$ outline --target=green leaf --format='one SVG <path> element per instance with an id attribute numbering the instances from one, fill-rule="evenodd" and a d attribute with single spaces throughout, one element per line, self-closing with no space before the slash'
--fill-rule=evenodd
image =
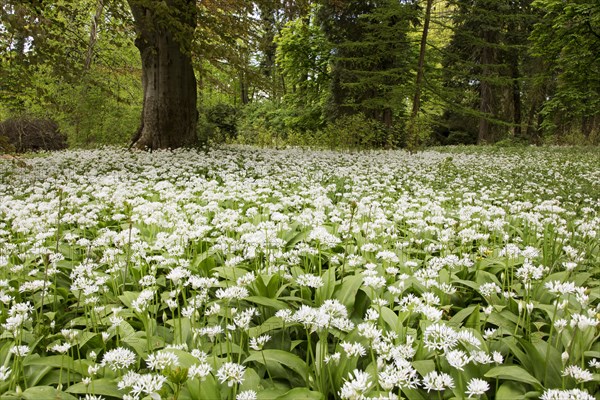
<path id="1" fill-rule="evenodd" d="M 449 324 L 453 326 L 457 327 L 461 326 L 462 322 L 470 316 L 475 310 L 479 308 L 479 305 L 473 305 L 468 307 L 464 308 L 459 311 L 449 320 Z"/>
<path id="2" fill-rule="evenodd" d="M 21 396 L 27 400 L 39 400 L 43 399 L 62 400 L 77 400 L 77 398 L 67 393 L 59 391 L 53 387 L 49 386 L 37 386 L 28 389 L 23 392 Z"/>
<path id="3" fill-rule="evenodd" d="M 252 354 L 244 360 L 244 363 L 255 361 L 263 364 L 266 359 L 267 362 L 271 361 L 276 362 L 292 370 L 302 377 L 305 382 L 308 382 L 309 368 L 302 359 L 294 354 L 282 350 L 270 349 L 266 349 L 261 352 L 252 352 Z"/>
<path id="4" fill-rule="evenodd" d="M 272 308 L 276 310 L 287 309 L 289 308 L 285 302 L 275 299 L 268 298 L 263 296 L 250 296 L 245 298 L 246 301 L 254 303 L 260 305 Z"/>
<path id="5" fill-rule="evenodd" d="M 127 308 L 131 308 L 132 304 L 132 302 L 136 300 L 139 296 L 140 292 L 135 292 L 127 291 L 123 293 L 124 294 L 117 297 L 121 300 L 121 301 Z"/>
<path id="6" fill-rule="evenodd" d="M 88 360 L 80 360 L 74 361 L 72 357 L 65 355 L 57 355 L 42 357 L 37 356 L 39 355 L 32 355 L 25 359 L 24 366 L 49 366 L 55 368 L 64 368 L 76 373 L 86 373 L 89 365 L 93 363 Z"/>
<path id="7" fill-rule="evenodd" d="M 515 382 L 509 381 L 502 384 L 499 388 L 496 394 L 496 400 L 520 400 L 525 398 L 526 389 L 522 384 Z"/>
<path id="8" fill-rule="evenodd" d="M 28 371 L 26 372 L 27 380 L 27 386 L 30 387 L 36 386 L 49 372 L 53 370 L 53 366 L 30 366 Z"/>
<path id="9" fill-rule="evenodd" d="M 422 377 L 435 370 L 436 369 L 434 360 L 418 360 L 412 362 L 412 365 Z"/>
<path id="10" fill-rule="evenodd" d="M 353 309 L 355 301 L 356 295 L 361 286 L 363 281 L 363 277 L 360 273 L 355 275 L 344 277 L 343 282 L 339 287 L 339 288 L 335 293 L 334 291 L 335 298 L 339 300 L 343 305 L 350 309 Z"/>
<path id="11" fill-rule="evenodd" d="M 381 307 L 381 312 L 380 314 L 383 319 L 392 330 L 397 332 L 399 330 L 400 324 L 398 319 L 398 315 L 393 311 L 387 307 Z"/>
<path id="12" fill-rule="evenodd" d="M 539 381 L 528 372 L 520 366 L 513 365 L 503 366 L 498 366 L 493 368 L 486 373 L 484 377 L 491 378 L 495 378 L 505 380 L 521 382 L 526 383 L 532 385 L 538 389 L 543 389 L 543 387 Z"/>
<path id="13" fill-rule="evenodd" d="M 118 390 L 116 382 L 110 379 L 102 378 L 102 379 L 94 379 L 92 384 L 86 385 L 83 383 L 78 383 L 71 386 L 65 391 L 76 394 L 85 394 L 89 393 L 95 395 L 107 396 L 119 398 L 123 397 L 124 393 Z"/>
<path id="14" fill-rule="evenodd" d="M 276 400 L 300 400 L 298 399 L 307 400 L 323 400 L 325 399 L 324 395 L 319 392 L 313 391 L 307 388 L 295 388 L 290 390 L 284 394 L 276 398 Z"/>
<path id="15" fill-rule="evenodd" d="M 271 317 L 258 326 L 250 328 L 248 331 L 248 337 L 256 337 L 273 330 L 282 329 L 284 324 L 282 319 L 278 317 Z"/>
<path id="16" fill-rule="evenodd" d="M 336 285 L 336 269 L 333 267 L 331 267 L 323 273 L 322 277 L 324 285 L 316 290 L 316 297 L 317 305 L 321 305 L 326 299 L 331 299 L 335 289 Z"/>

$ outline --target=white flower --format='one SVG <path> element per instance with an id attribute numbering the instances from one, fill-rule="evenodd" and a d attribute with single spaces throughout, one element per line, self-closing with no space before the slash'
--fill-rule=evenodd
<path id="1" fill-rule="evenodd" d="M 596 400 L 595 397 L 582 390 L 578 389 L 565 390 L 553 389 L 549 389 L 544 392 L 540 398 L 540 400 Z"/>
<path id="2" fill-rule="evenodd" d="M 220 299 L 232 300 L 235 299 L 243 299 L 249 296 L 249 291 L 245 287 L 239 286 L 233 286 L 223 289 L 221 288 L 216 291 L 216 297 Z"/>
<path id="3" fill-rule="evenodd" d="M 109 351 L 104 354 L 101 366 L 107 366 L 114 371 L 127 368 L 134 364 L 136 361 L 136 357 L 134 353 L 130 350 L 122 347 L 117 348 Z"/>
<path id="4" fill-rule="evenodd" d="M 339 394 L 342 399 L 355 400 L 360 400 L 364 398 L 364 394 L 368 391 L 372 384 L 369 379 L 370 379 L 370 375 L 363 371 L 356 369 L 351 373 L 349 374 L 349 378 L 345 380 L 345 382 Z"/>
<path id="5" fill-rule="evenodd" d="M 260 336 L 255 338 L 251 338 L 250 341 L 250 345 L 249 345 L 253 350 L 260 351 L 264 346 L 271 338 L 271 336 L 267 335 L 262 335 Z"/>
<path id="6" fill-rule="evenodd" d="M 382 331 L 376 327 L 376 326 L 373 322 L 369 321 L 370 322 L 365 322 L 358 325 L 358 334 L 370 340 L 373 340 L 382 336 Z"/>
<path id="7" fill-rule="evenodd" d="M 562 375 L 571 377 L 577 381 L 577 383 L 581 383 L 586 382 L 593 380 L 593 374 L 589 371 L 581 368 L 581 367 L 574 365 L 569 365 L 562 371 Z"/>
<path id="8" fill-rule="evenodd" d="M 200 363 L 202 364 L 195 364 L 190 367 L 188 371 L 188 378 L 190 379 L 199 378 L 202 382 L 209 375 L 212 370 L 212 368 L 209 364 L 205 363 Z"/>
<path id="9" fill-rule="evenodd" d="M 461 371 L 464 371 L 464 366 L 470 362 L 471 358 L 464 351 L 460 350 L 452 350 L 445 354 L 446 359 L 451 366 Z"/>
<path id="10" fill-rule="evenodd" d="M 84 398 L 84 400 L 105 400 L 105 398 L 101 396 L 97 395 L 86 394 Z"/>
<path id="11" fill-rule="evenodd" d="M 173 353 L 166 351 L 159 351 L 149 355 L 146 361 L 148 368 L 152 370 L 160 370 L 177 367 L 180 364 L 178 356 Z"/>
<path id="12" fill-rule="evenodd" d="M 218 370 L 216 375 L 222 384 L 223 383 L 227 382 L 228 386 L 231 387 L 235 384 L 240 384 L 244 381 L 243 375 L 245 370 L 245 366 L 232 362 L 226 362 Z"/>
<path id="13" fill-rule="evenodd" d="M 161 390 L 163 385 L 167 380 L 167 378 L 161 375 L 153 374 L 145 374 L 137 376 L 139 377 L 133 382 L 131 391 L 135 396 L 139 396 L 143 393 L 151 396 Z"/>
<path id="14" fill-rule="evenodd" d="M 67 352 L 70 348 L 72 346 L 68 343 L 66 342 L 62 344 L 56 344 L 50 348 L 50 350 L 55 352 L 63 354 Z"/>
<path id="15" fill-rule="evenodd" d="M 324 358 L 325 365 L 326 364 L 331 364 L 329 363 L 336 365 L 339 363 L 341 354 L 338 352 L 337 352 L 330 355 L 326 355 Z"/>
<path id="16" fill-rule="evenodd" d="M 366 354 L 366 349 L 359 343 L 340 342 L 340 346 L 344 349 L 348 357 L 361 356 L 365 356 Z"/>
<path id="17" fill-rule="evenodd" d="M 477 378 L 474 378 L 469 381 L 467 388 L 466 395 L 467 393 L 469 398 L 473 396 L 480 396 L 484 394 L 490 388 L 489 384 L 485 381 L 481 379 Z"/>
<path id="18" fill-rule="evenodd" d="M 20 357 L 26 357 L 29 353 L 32 350 L 26 345 L 18 345 L 20 346 L 15 346 L 11 348 L 10 352 Z"/>
<path id="19" fill-rule="evenodd" d="M 428 392 L 431 390 L 442 391 L 446 389 L 450 389 L 454 388 L 454 383 L 453 378 L 449 375 L 442 372 L 432 371 L 423 377 L 422 385 Z"/>
<path id="20" fill-rule="evenodd" d="M 428 326 L 424 333 L 423 339 L 425 346 L 428 350 L 442 350 L 446 351 L 455 347 L 458 342 L 459 337 L 456 331 L 450 327 L 439 323 Z"/>
<path id="21" fill-rule="evenodd" d="M 2 365 L 4 366 L 0 366 L 0 381 L 5 381 L 10 377 L 11 373 L 11 369 L 9 367 Z"/>
<path id="22" fill-rule="evenodd" d="M 257 394 L 255 391 L 251 390 L 241 391 L 236 397 L 236 400 L 256 400 L 257 398 Z"/>
<path id="23" fill-rule="evenodd" d="M 323 286 L 324 284 L 323 280 L 320 276 L 316 276 L 311 274 L 302 274 L 304 275 L 299 275 L 296 281 L 299 286 L 304 286 L 314 288 L 318 288 Z"/>

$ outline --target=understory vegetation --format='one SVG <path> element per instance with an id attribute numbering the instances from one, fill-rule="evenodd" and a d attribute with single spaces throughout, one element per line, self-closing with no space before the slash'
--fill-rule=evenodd
<path id="1" fill-rule="evenodd" d="M 112 148 L 56 152 L 23 159 L 24 168 L 0 159 L 0 399 L 212 399 L 217 400 L 368 399 L 597 399 L 600 392 L 600 155 L 597 150 L 549 148 L 506 149 L 488 148 L 433 150 L 412 154 L 401 151 L 341 152 L 224 147 L 203 153 L 193 150 L 134 152 Z"/>

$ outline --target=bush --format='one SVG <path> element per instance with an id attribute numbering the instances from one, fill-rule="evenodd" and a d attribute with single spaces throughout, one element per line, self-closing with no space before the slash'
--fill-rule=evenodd
<path id="1" fill-rule="evenodd" d="M 451 131 L 448 136 L 444 142 L 445 145 L 476 144 L 478 138 L 470 132 L 460 131 Z"/>
<path id="2" fill-rule="evenodd" d="M 211 140 L 218 142 L 228 142 L 234 140 L 237 136 L 238 110 L 232 105 L 223 103 L 219 103 L 206 109 L 205 114 L 208 132 L 207 135 Z"/>
<path id="3" fill-rule="evenodd" d="M 406 140 L 404 131 L 398 126 L 387 127 L 379 121 L 367 118 L 362 114 L 357 114 L 353 115 L 340 117 L 318 132 L 316 136 L 316 144 L 333 148 L 347 148 L 354 149 L 377 148 L 391 148 L 404 146 Z"/>
<path id="4" fill-rule="evenodd" d="M 60 132 L 58 125 L 55 121 L 45 118 L 19 117 L 15 117 L 6 120 L 0 123 L 0 136 L 6 137 L 16 152 L 20 153 L 29 151 L 52 150 L 61 150 L 67 148 L 67 137 Z"/>

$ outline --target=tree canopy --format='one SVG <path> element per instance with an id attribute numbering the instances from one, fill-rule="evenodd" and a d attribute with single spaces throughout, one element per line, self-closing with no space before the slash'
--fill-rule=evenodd
<path id="1" fill-rule="evenodd" d="M 232 141 L 241 143 L 341 145 L 345 142 L 367 146 L 401 146 L 415 144 L 491 143 L 504 140 L 528 143 L 557 142 L 597 143 L 600 139 L 600 4 L 593 0 L 412 0 L 408 1 L 284 0 L 128 0 L 22 1 L 3 0 L 0 4 L 0 118 L 35 116 L 54 119 L 73 145 L 135 142 L 139 148 L 180 147 L 204 141 Z"/>

